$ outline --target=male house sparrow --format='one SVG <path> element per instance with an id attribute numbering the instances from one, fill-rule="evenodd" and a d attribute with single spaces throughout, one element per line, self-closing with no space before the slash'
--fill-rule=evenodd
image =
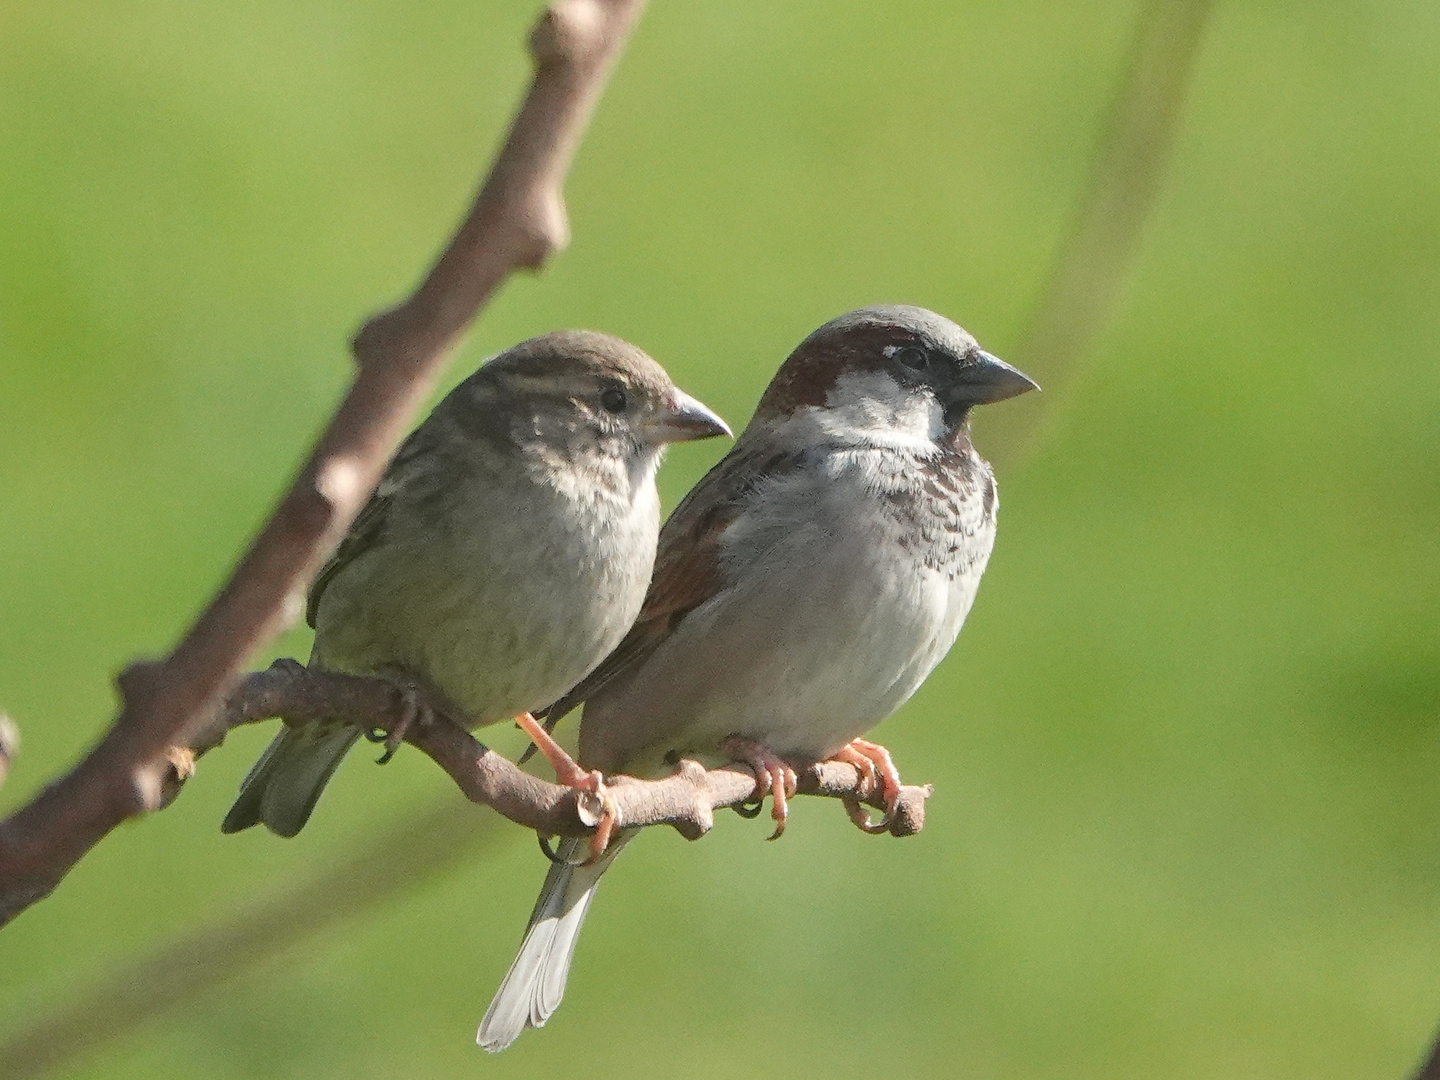
<path id="1" fill-rule="evenodd" d="M 450 714 L 474 727 L 516 717 L 527 730 L 539 728 L 527 713 L 553 700 L 593 668 L 621 639 L 639 610 L 652 569 L 659 526 L 659 504 L 654 478 L 665 444 L 730 433 L 720 417 L 678 389 L 654 359 L 620 339 L 593 332 L 562 331 L 527 340 L 488 362 L 454 389 L 400 447 L 373 496 L 309 591 L 308 621 L 316 630 L 311 666 L 393 679 L 412 696 L 442 702 Z M 283 729 L 248 775 L 221 828 L 230 833 L 261 822 L 281 836 L 293 836 L 305 824 L 326 783 L 360 733 L 354 726 L 316 723 Z M 562 779 L 579 787 L 588 779 L 555 747 Z"/>
<path id="2" fill-rule="evenodd" d="M 893 812 L 900 780 L 884 749 L 858 738 L 908 699 L 955 642 L 993 545 L 997 502 L 994 476 L 969 441 L 969 410 L 1036 388 L 1026 376 L 987 353 L 959 326 L 924 308 L 889 306 L 858 310 L 827 323 L 802 342 L 776 374 L 734 448 L 683 501 L 662 529 L 655 575 L 637 622 L 614 652 L 548 712 L 551 723 L 584 701 L 579 757 L 584 767 L 654 776 L 681 755 L 714 766 L 736 759 L 749 763 L 772 795 L 778 836 L 796 777 L 791 767 L 839 757 L 880 778 Z M 559 1005 L 580 926 L 601 875 L 632 833 L 622 829 L 602 855 L 582 864 L 584 841 L 563 842 L 530 920 L 520 951 L 482 1022 L 476 1041 L 490 1051 L 504 1048 L 528 1026 L 541 1026 Z M 856 803 L 857 824 L 873 829 Z"/>

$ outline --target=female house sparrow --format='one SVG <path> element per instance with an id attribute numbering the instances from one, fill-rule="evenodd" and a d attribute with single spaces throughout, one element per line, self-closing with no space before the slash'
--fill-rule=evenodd
<path id="1" fill-rule="evenodd" d="M 551 723 L 584 701 L 579 758 L 586 767 L 654 776 L 681 755 L 712 766 L 738 759 L 750 764 L 773 795 L 777 836 L 783 828 L 796 765 L 840 757 L 883 781 L 892 811 L 900 780 L 883 749 L 858 738 L 910 697 L 954 642 L 972 602 L 993 543 L 997 502 L 993 472 L 971 447 L 969 410 L 1036 388 L 1026 376 L 987 353 L 961 327 L 925 309 L 896 306 L 861 309 L 829 322 L 807 338 L 779 369 L 734 448 L 684 500 L 663 528 L 655 575 L 637 623 L 609 657 L 548 712 Z M 476 1041 L 488 1050 L 501 1050 L 529 1026 L 541 1026 L 560 1003 L 576 938 L 598 880 L 631 834 L 623 829 L 602 856 L 581 865 L 582 841 L 565 841 L 534 909 L 521 950 L 484 1018 Z M 856 822 L 872 829 L 855 803 Z"/>
<path id="2" fill-rule="evenodd" d="M 593 332 L 562 331 L 527 340 L 488 362 L 453 390 L 401 446 L 372 498 L 309 591 L 308 622 L 317 630 L 310 665 L 343 672 L 389 677 L 412 692 L 418 688 L 474 727 L 516 717 L 533 727 L 527 712 L 551 701 L 595 666 L 621 639 L 640 608 L 655 556 L 660 517 L 655 475 L 665 444 L 730 433 L 720 417 L 678 389 L 650 356 L 620 339 Z M 330 776 L 361 733 L 337 723 L 284 728 L 249 773 L 221 828 L 231 833 L 261 822 L 280 836 L 294 836 L 304 825 Z M 588 780 L 569 762 L 569 783 Z"/>

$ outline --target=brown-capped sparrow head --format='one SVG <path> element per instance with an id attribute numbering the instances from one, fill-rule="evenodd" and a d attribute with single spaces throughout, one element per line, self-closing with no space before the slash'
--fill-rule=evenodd
<path id="1" fill-rule="evenodd" d="M 750 765 L 775 801 L 776 836 L 783 830 L 796 767 L 835 757 L 850 762 L 884 790 L 892 812 L 900 781 L 886 751 L 860 737 L 909 698 L 952 645 L 970 608 L 993 544 L 998 501 L 993 473 L 970 444 L 969 411 L 1036 388 L 1026 376 L 981 349 L 972 336 L 948 319 L 917 307 L 887 306 L 857 310 L 823 325 L 801 343 L 773 378 L 752 420 L 729 454 L 686 497 L 662 529 L 655 574 L 637 622 L 612 654 L 548 712 L 551 723 L 583 702 L 579 760 L 588 768 L 655 776 L 681 756 L 713 766 L 737 759 Z M 580 866 L 581 843 L 563 843 L 532 917 L 523 946 L 480 1027 L 479 1044 L 500 1050 L 528 1026 L 542 1025 L 560 1001 L 578 929 L 598 880 L 630 835 L 621 830 L 600 857 Z M 885 827 L 868 821 L 857 801 L 851 815 L 868 832 Z"/>
<path id="2" fill-rule="evenodd" d="M 676 387 L 662 368 L 641 350 L 615 337 L 587 331 L 560 331 L 531 339 L 494 358 L 457 386 L 401 446 L 373 496 L 311 588 L 307 618 L 316 631 L 310 664 L 327 669 L 390 678 L 421 702 L 442 701 L 451 715 L 473 726 L 519 717 L 552 701 L 592 669 L 621 639 L 639 610 L 652 569 L 660 518 L 655 476 L 665 444 L 729 433 L 722 419 Z M 279 835 L 292 836 L 303 826 L 330 776 L 360 734 L 353 726 L 317 723 L 283 729 L 250 773 L 222 827 L 228 833 L 262 822 Z"/>

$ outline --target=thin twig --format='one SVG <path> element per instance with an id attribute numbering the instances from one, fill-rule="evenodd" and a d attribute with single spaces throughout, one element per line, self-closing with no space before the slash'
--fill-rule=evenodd
<path id="1" fill-rule="evenodd" d="M 435 761 L 471 801 L 494 808 L 507 819 L 546 835 L 580 836 L 592 833 L 601 808 L 598 799 L 534 777 L 475 739 L 462 726 L 432 707 L 406 729 L 404 739 Z M 408 717 L 407 706 L 393 685 L 380 679 L 310 669 L 288 660 L 246 676 L 191 749 L 196 757 L 216 747 L 234 727 L 279 716 L 291 724 L 321 720 L 344 721 L 367 731 L 391 731 Z M 681 762 L 672 776 L 654 780 L 615 777 L 608 791 L 620 826 L 631 828 L 670 824 L 690 840 L 704 835 L 713 825 L 713 811 L 754 801 L 764 794 L 748 766 L 736 765 L 708 771 L 693 762 Z M 877 808 L 885 806 L 881 792 L 852 765 L 827 761 L 798 771 L 798 793 L 858 801 Z M 910 836 L 922 830 L 928 787 L 905 786 L 888 830 L 894 836 Z M 182 781 L 191 757 L 187 754 L 180 770 L 172 770 L 171 782 Z"/>
<path id="2" fill-rule="evenodd" d="M 0 825 L 0 925 L 49 893 L 80 858 L 121 822 L 165 804 L 165 778 L 173 767 L 166 748 L 189 745 L 197 719 L 211 714 L 237 679 L 247 658 L 277 634 L 300 608 L 300 595 L 326 553 L 336 544 L 376 485 L 391 452 L 465 328 L 510 272 L 538 267 L 568 240 L 560 186 L 606 78 L 645 0 L 561 0 L 541 17 L 530 37 L 535 76 L 491 172 L 448 247 L 409 300 L 367 322 L 353 341 L 358 375 L 312 454 L 221 592 L 166 659 L 134 664 L 119 677 L 122 711 L 106 735 L 75 768 Z"/>

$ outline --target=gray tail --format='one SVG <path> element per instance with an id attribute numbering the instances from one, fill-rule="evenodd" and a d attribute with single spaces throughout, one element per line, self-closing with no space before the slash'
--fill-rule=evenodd
<path id="1" fill-rule="evenodd" d="M 615 837 L 608 852 L 592 866 L 577 865 L 569 860 L 583 859 L 588 840 L 567 838 L 558 848 L 559 862 L 550 867 L 518 954 L 491 1003 L 477 1033 L 477 1044 L 488 1051 L 500 1051 L 512 1043 L 527 1027 L 541 1028 L 561 1003 L 578 935 L 600 878 L 632 834 L 620 833 Z"/>
<path id="2" fill-rule="evenodd" d="M 222 823 L 222 833 L 233 833 L 261 823 L 279 836 L 292 837 L 304 826 L 331 776 L 360 734 L 357 728 L 346 725 L 307 724 L 299 727 L 284 727 L 253 767 L 242 783 L 239 796 Z"/>

